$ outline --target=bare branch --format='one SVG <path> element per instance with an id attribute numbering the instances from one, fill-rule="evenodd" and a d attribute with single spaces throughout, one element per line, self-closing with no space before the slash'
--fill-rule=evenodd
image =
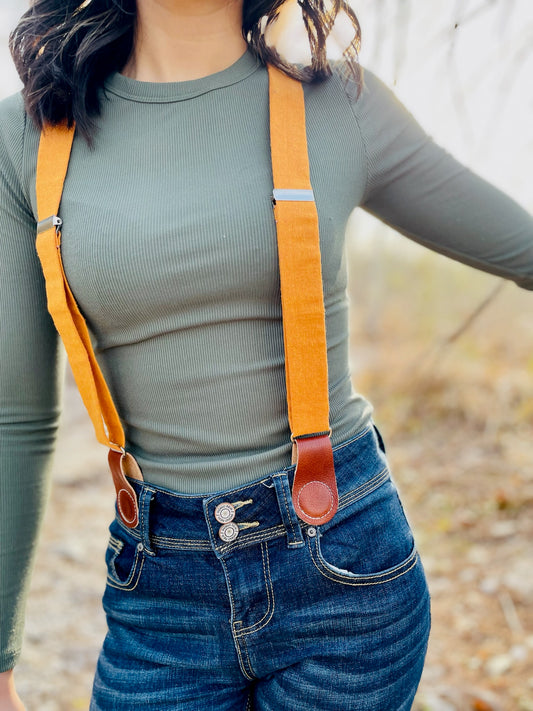
<path id="1" fill-rule="evenodd" d="M 450 334 L 442 339 L 438 345 L 439 349 L 445 348 L 459 339 L 477 319 L 495 300 L 506 285 L 507 281 L 503 279 L 500 279 L 495 286 L 491 289 L 487 295 L 463 322 L 463 323 Z"/>

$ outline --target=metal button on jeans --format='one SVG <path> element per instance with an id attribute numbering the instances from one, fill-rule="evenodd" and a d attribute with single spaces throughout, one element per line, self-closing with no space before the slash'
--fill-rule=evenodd
<path id="1" fill-rule="evenodd" d="M 236 511 L 233 505 L 227 502 L 225 502 L 216 506 L 214 513 L 216 520 L 220 523 L 224 524 L 229 523 L 234 520 Z"/>
<path id="2" fill-rule="evenodd" d="M 219 536 L 224 542 L 228 543 L 233 541 L 237 538 L 239 534 L 239 530 L 238 526 L 234 523 L 225 523 L 219 530 Z"/>

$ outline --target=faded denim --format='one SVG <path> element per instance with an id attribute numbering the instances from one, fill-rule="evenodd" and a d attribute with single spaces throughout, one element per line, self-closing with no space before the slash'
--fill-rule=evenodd
<path id="1" fill-rule="evenodd" d="M 334 450 L 340 502 L 335 519 L 317 529 L 298 521 L 290 499 L 293 467 L 232 491 L 202 496 L 183 495 L 134 481 L 141 512 L 139 530 L 129 531 L 116 519 L 111 525 L 107 554 L 108 576 L 104 602 L 109 628 L 97 668 L 90 711 L 168 711 L 178 709 L 186 711 L 409 711 L 422 671 L 430 625 L 429 598 L 424 573 L 376 431 L 371 426 Z M 225 501 L 235 505 L 238 537 L 229 544 L 221 540 L 214 507 Z"/>

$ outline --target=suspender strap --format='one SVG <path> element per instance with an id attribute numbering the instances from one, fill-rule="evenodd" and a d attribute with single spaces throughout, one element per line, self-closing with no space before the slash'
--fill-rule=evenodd
<path id="1" fill-rule="evenodd" d="M 105 380 L 96 360 L 88 329 L 65 277 L 61 259 L 60 246 L 62 221 L 57 215 L 67 172 L 75 129 L 62 125 L 47 128 L 42 135 L 39 147 L 37 166 L 36 185 L 38 220 L 36 245 L 45 278 L 48 308 L 64 344 L 75 380 L 94 427 L 98 441 L 111 448 L 109 461 L 116 489 L 119 512 L 125 524 L 130 527 L 136 527 L 138 519 L 136 495 L 124 475 L 143 478 L 133 457 L 124 451 L 125 437 L 121 423 Z"/>
<path id="2" fill-rule="evenodd" d="M 330 520 L 337 510 L 338 500 L 330 435 L 327 350 L 318 221 L 318 217 L 310 180 L 303 90 L 301 84 L 269 65 L 270 107 L 270 135 L 274 189 L 273 198 L 277 233 L 283 321 L 287 397 L 289 421 L 295 451 L 296 469 L 292 495 L 297 514 L 306 522 L 317 525 Z"/>
<path id="3" fill-rule="evenodd" d="M 46 140 L 40 140 L 36 181 L 37 205 L 39 222 L 36 246 L 46 280 L 48 306 L 65 346 L 80 393 L 91 418 L 99 442 L 113 449 L 119 450 L 124 447 L 125 439 L 123 429 L 106 383 L 96 360 L 85 321 L 78 308 L 64 275 L 60 256 L 61 222 L 57 216 L 72 145 L 74 130 L 61 126 L 46 132 Z"/>
<path id="4" fill-rule="evenodd" d="M 303 91 L 301 85 L 276 69 L 269 67 L 272 166 L 274 181 L 273 203 L 277 229 L 282 302 L 288 411 L 296 462 L 296 469 L 292 495 L 296 511 L 304 521 L 316 525 L 324 523 L 333 517 L 338 505 L 329 423 L 327 352 L 320 252 L 317 215 L 309 177 Z M 124 451 L 125 437 L 121 423 L 93 350 L 88 329 L 65 277 L 60 254 L 61 222 L 58 214 L 75 128 L 47 127 L 42 134 L 39 148 L 36 183 L 38 214 L 37 249 L 46 281 L 48 307 L 65 346 L 75 379 L 94 426 L 98 440 L 110 448 L 109 462 L 116 490 L 119 514 L 126 525 L 134 529 L 138 522 L 138 506 L 135 494 L 125 476 L 143 479 L 135 459 Z"/>

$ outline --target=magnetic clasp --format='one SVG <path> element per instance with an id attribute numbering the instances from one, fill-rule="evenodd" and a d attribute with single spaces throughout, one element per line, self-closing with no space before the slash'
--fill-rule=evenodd
<path id="1" fill-rule="evenodd" d="M 37 234 L 40 234 L 54 228 L 57 230 L 62 224 L 62 219 L 55 215 L 53 215 L 37 223 Z"/>
<path id="2" fill-rule="evenodd" d="M 313 190 L 309 189 L 273 189 L 273 198 L 274 202 L 283 201 L 312 202 L 314 202 L 314 195 Z"/>

